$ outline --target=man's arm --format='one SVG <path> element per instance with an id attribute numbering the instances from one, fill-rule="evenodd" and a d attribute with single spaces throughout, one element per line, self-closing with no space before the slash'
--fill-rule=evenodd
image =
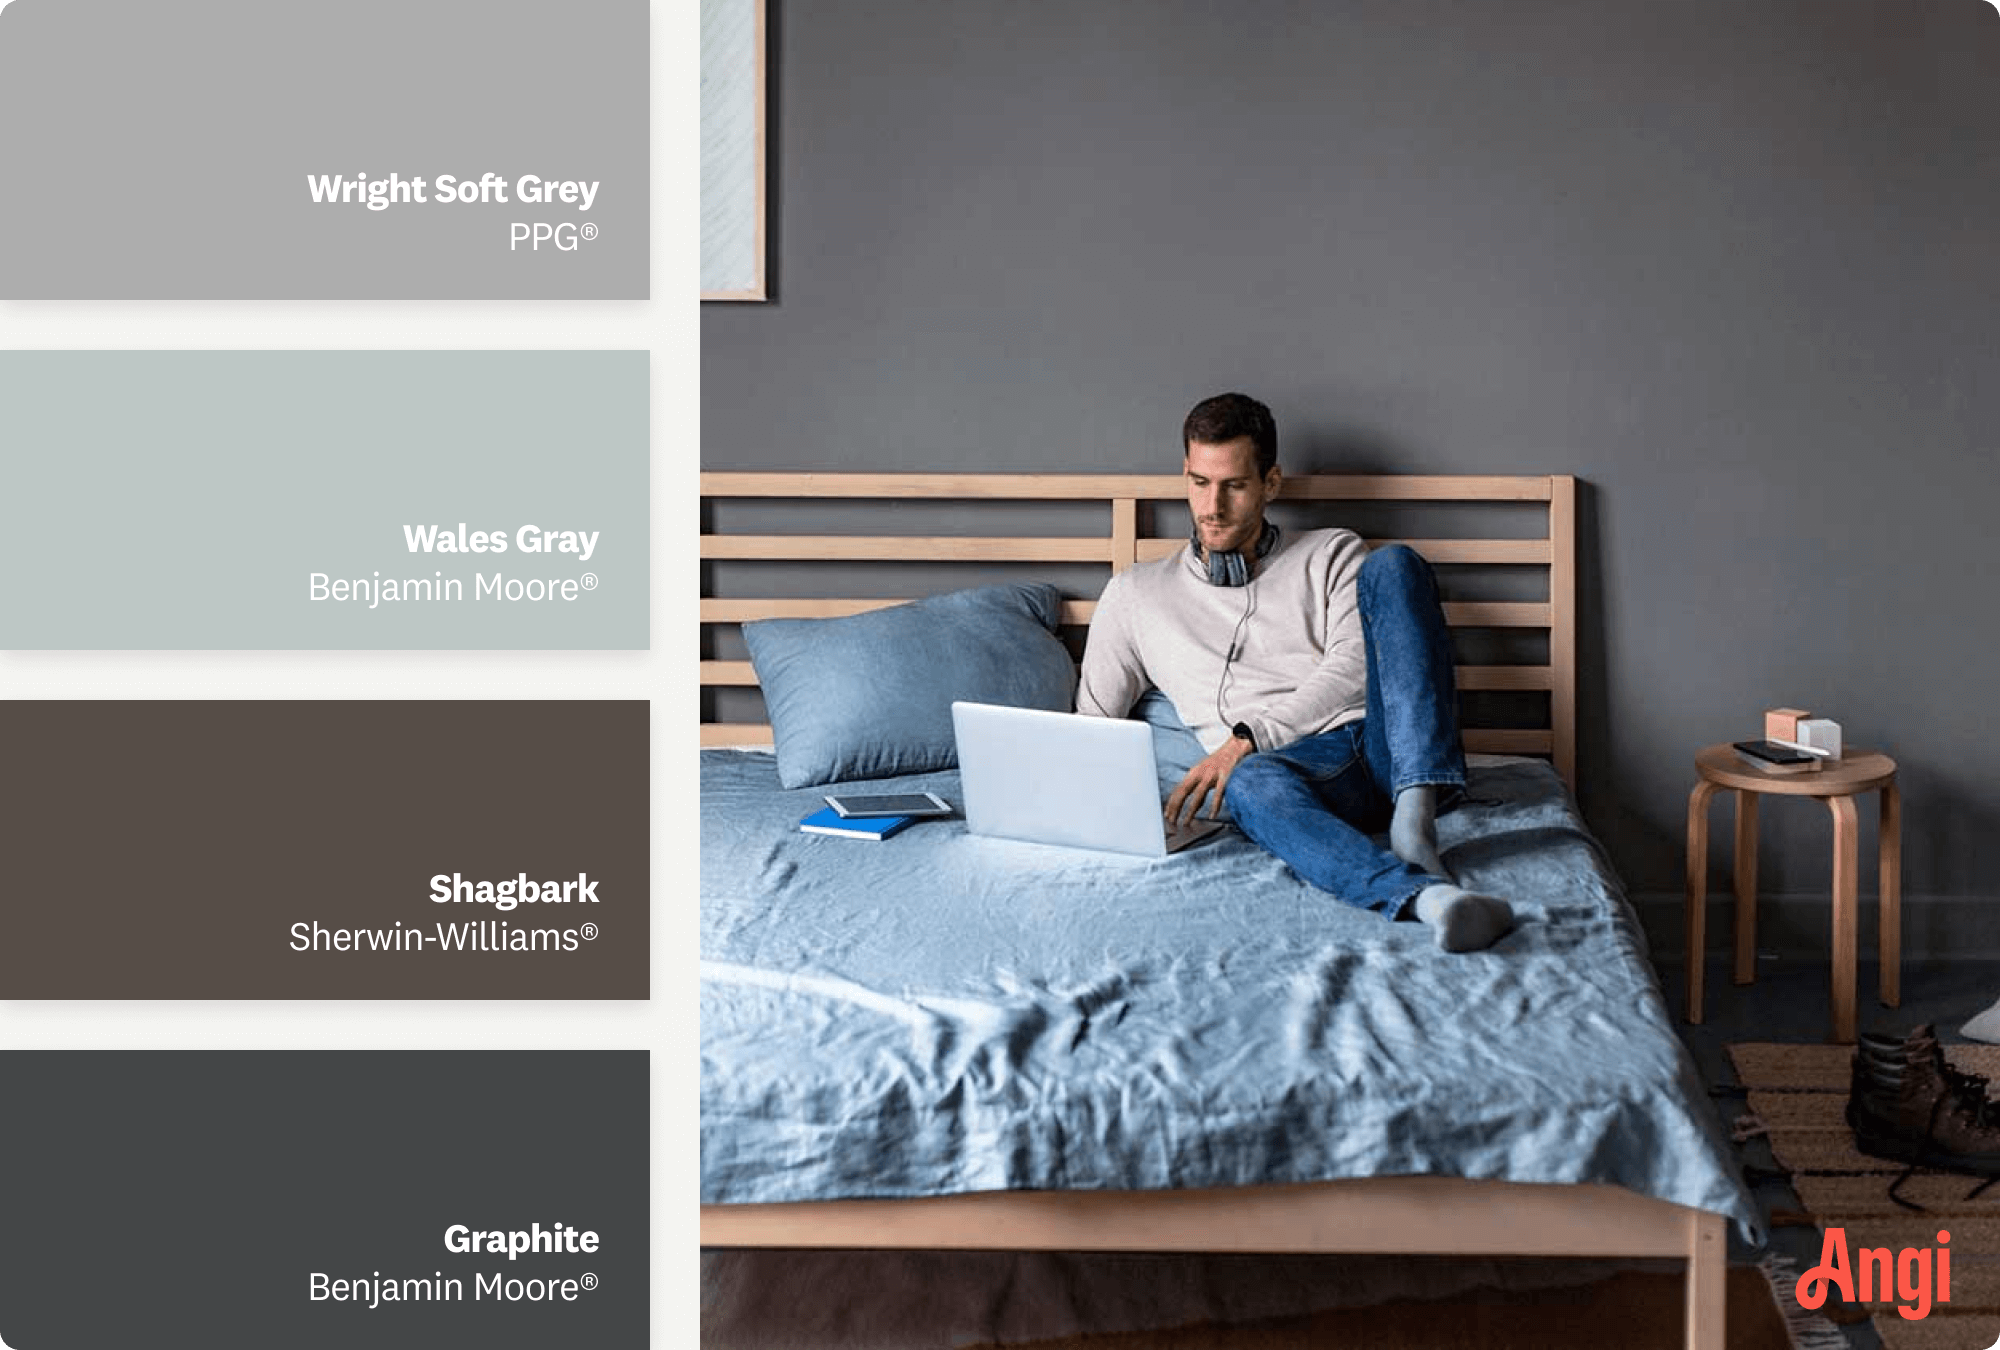
<path id="1" fill-rule="evenodd" d="M 1133 607 L 1118 575 L 1113 577 L 1101 595 L 1086 641 L 1077 698 L 1077 712 L 1100 716 L 1124 717 L 1153 682 L 1144 670 L 1131 620 Z M 1233 737 L 1194 766 L 1169 797 L 1164 812 L 1171 824 L 1198 812 L 1213 797 L 1207 813 L 1212 817 L 1222 809 L 1224 788 L 1236 764 L 1251 749 L 1246 742 Z"/>
<path id="2" fill-rule="evenodd" d="M 1253 751 L 1249 743 L 1233 735 L 1193 767 L 1169 796 L 1163 812 L 1171 828 L 1178 826 L 1195 816 L 1216 817 L 1222 810 L 1226 785 L 1236 766 Z M 1204 810 L 1204 804 L 1212 795 L 1212 803 Z"/>
<path id="3" fill-rule="evenodd" d="M 1365 710 L 1366 688 L 1365 646 L 1358 604 L 1358 578 L 1368 550 L 1358 535 L 1342 531 L 1329 563 L 1325 586 L 1324 646 L 1315 665 L 1294 691 L 1245 716 L 1260 750 L 1277 749 L 1326 728 L 1349 711 L 1358 714 Z"/>
<path id="4" fill-rule="evenodd" d="M 1087 715 L 1123 718 L 1152 683 L 1147 678 L 1129 618 L 1122 576 L 1114 575 L 1103 590 L 1088 631 L 1076 697 L 1076 711 Z"/>

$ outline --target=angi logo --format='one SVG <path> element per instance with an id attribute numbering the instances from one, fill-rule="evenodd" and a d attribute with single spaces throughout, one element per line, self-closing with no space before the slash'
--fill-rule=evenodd
<path id="1" fill-rule="evenodd" d="M 1797 1282 L 1796 1295 L 1802 1307 L 1816 1311 L 1826 1300 L 1830 1287 L 1837 1288 L 1845 1302 L 1855 1302 L 1858 1282 L 1859 1302 L 1906 1300 L 1895 1310 L 1906 1320 L 1922 1320 L 1931 1311 L 1933 1300 L 1933 1258 L 1935 1254 L 1935 1302 L 1942 1304 L 1950 1301 L 1950 1232 L 1939 1230 L 1935 1252 L 1930 1248 L 1905 1248 L 1896 1253 L 1888 1248 L 1861 1248 L 1856 1255 L 1859 1272 L 1853 1272 L 1844 1228 L 1828 1228 L 1818 1264 L 1805 1272 Z M 1988 1350 L 2000 1350 L 1999 1342 Z"/>

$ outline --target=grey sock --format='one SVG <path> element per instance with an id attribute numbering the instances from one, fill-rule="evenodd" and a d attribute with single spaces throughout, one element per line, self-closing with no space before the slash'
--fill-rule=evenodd
<path id="1" fill-rule="evenodd" d="M 1437 791 L 1434 785 L 1414 785 L 1397 793 L 1389 834 L 1391 850 L 1398 858 L 1434 876 L 1450 877 L 1437 848 L 1435 818 Z"/>
<path id="2" fill-rule="evenodd" d="M 1507 902 L 1499 898 L 1468 892 L 1454 885 L 1440 884 L 1427 887 L 1417 895 L 1415 907 L 1418 918 L 1433 927 L 1437 944 L 1446 951 L 1463 952 L 1483 949 L 1495 942 L 1513 926 L 1513 913 Z"/>

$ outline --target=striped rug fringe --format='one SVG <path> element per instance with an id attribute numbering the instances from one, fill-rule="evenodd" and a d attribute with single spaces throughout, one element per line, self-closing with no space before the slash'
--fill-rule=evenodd
<path id="1" fill-rule="evenodd" d="M 1757 1265 L 1770 1287 L 1773 1298 L 1781 1313 L 1792 1350 L 1848 1350 L 1849 1343 L 1845 1334 L 1824 1316 L 1804 1308 L 1797 1302 L 1796 1289 L 1800 1274 L 1796 1260 L 1772 1252 L 1761 1259 Z"/>

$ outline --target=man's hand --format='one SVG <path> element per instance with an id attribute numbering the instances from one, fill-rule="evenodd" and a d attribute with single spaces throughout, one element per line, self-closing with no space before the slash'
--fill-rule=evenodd
<path id="1" fill-rule="evenodd" d="M 1222 810 L 1226 785 L 1237 764 L 1252 751 L 1249 743 L 1233 735 L 1223 745 L 1196 764 L 1168 798 L 1164 811 L 1169 828 L 1176 828 L 1202 812 L 1203 803 L 1212 795 L 1212 804 L 1205 814 L 1211 820 Z"/>

